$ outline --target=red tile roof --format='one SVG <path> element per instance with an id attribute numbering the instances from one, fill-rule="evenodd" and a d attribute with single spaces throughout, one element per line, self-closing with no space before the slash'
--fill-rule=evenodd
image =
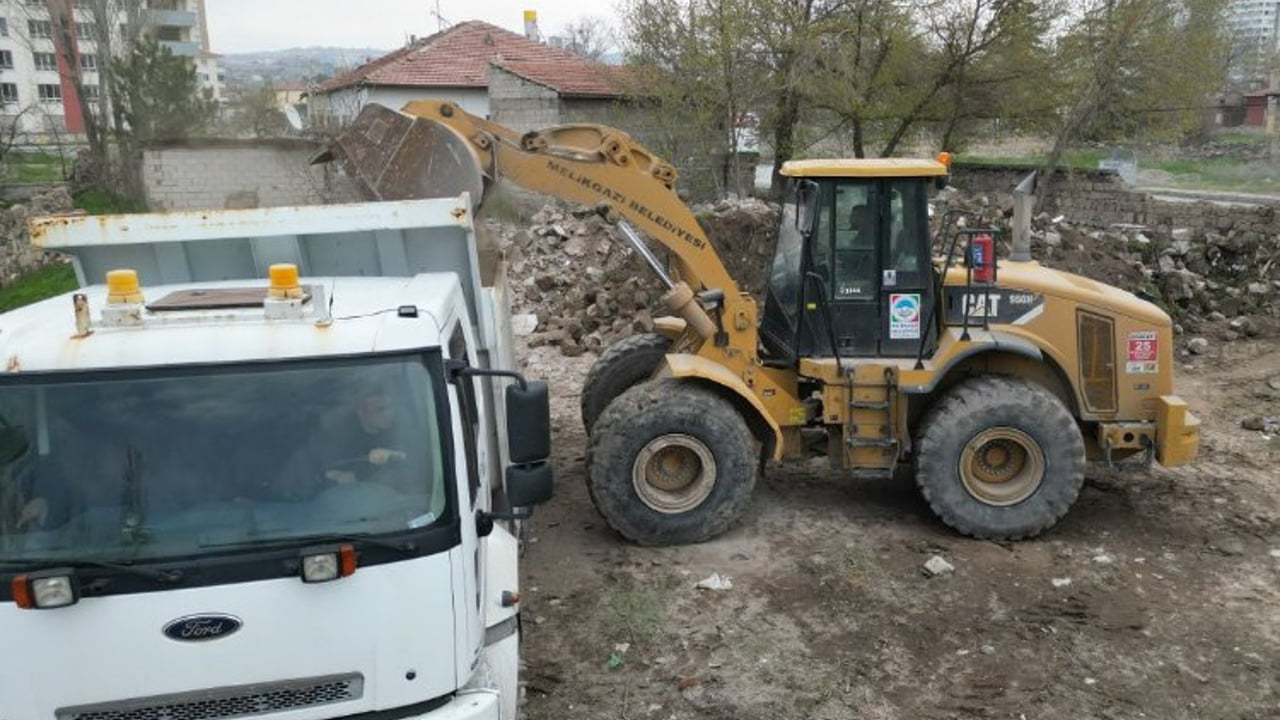
<path id="1" fill-rule="evenodd" d="M 568 96 L 616 97 L 620 94 L 607 69 L 570 52 L 532 41 L 523 36 L 480 21 L 469 21 L 454 26 L 322 83 L 319 90 L 326 92 L 357 85 L 413 87 L 487 88 L 490 65 L 496 65 L 514 74 Z"/>

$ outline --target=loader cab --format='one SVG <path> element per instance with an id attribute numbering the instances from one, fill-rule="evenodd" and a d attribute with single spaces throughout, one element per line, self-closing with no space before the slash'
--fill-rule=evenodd
<path id="1" fill-rule="evenodd" d="M 915 357 L 923 341 L 927 355 L 936 339 L 936 321 L 930 324 L 928 308 L 936 301 L 939 283 L 932 265 L 927 202 L 929 189 L 949 172 L 941 162 L 894 159 L 869 160 L 795 161 L 783 165 L 782 174 L 791 178 L 788 198 L 784 206 L 761 326 L 763 348 L 770 364 L 791 366 L 803 357 Z"/>

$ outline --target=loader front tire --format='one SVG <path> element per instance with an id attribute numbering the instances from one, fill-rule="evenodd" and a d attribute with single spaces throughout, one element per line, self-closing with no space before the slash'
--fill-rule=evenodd
<path id="1" fill-rule="evenodd" d="M 671 545 L 703 542 L 727 530 L 745 512 L 760 469 L 756 440 L 739 412 L 728 402 L 709 391 L 680 381 L 659 380 L 630 387 L 601 413 L 592 436 L 588 480 L 591 499 L 610 526 L 625 538 L 642 545 Z"/>
<path id="2" fill-rule="evenodd" d="M 614 399 L 633 386 L 649 379 L 671 346 L 671 340 L 661 334 L 645 333 L 630 336 L 610 345 L 593 364 L 585 379 L 580 399 L 582 421 L 587 433 L 591 434 L 593 426 L 603 411 Z"/>
<path id="3" fill-rule="evenodd" d="M 1034 537 L 1058 522 L 1077 499 L 1084 479 L 1085 451 L 1080 429 L 1061 399 L 1037 384 L 1009 377 L 985 376 L 964 381 L 950 390 L 925 416 L 917 443 L 916 483 L 925 499 L 940 520 L 963 534 L 980 538 L 1013 540 Z"/>

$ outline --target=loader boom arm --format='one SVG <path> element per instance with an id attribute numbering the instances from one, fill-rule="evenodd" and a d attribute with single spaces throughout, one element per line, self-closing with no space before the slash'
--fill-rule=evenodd
<path id="1" fill-rule="evenodd" d="M 375 105 L 367 106 L 349 129 L 333 145 L 366 194 L 375 199 L 400 200 L 464 190 L 481 191 L 503 178 L 521 187 L 583 205 L 598 207 L 607 220 L 624 219 L 669 250 L 678 279 L 694 291 L 723 290 L 723 329 L 732 337 L 729 343 L 755 356 L 755 303 L 740 290 L 690 211 L 673 189 L 677 176 L 675 168 L 617 129 L 601 125 L 565 125 L 523 133 L 473 115 L 450 102 L 429 100 L 410 102 L 399 112 Z"/>

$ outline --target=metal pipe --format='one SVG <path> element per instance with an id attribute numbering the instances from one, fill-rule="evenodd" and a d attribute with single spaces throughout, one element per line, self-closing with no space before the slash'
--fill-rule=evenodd
<path id="1" fill-rule="evenodd" d="M 640 255 L 659 277 L 667 289 L 671 290 L 675 288 L 675 283 L 650 249 L 640 236 L 637 230 L 625 220 L 619 218 L 617 225 L 632 248 Z"/>

